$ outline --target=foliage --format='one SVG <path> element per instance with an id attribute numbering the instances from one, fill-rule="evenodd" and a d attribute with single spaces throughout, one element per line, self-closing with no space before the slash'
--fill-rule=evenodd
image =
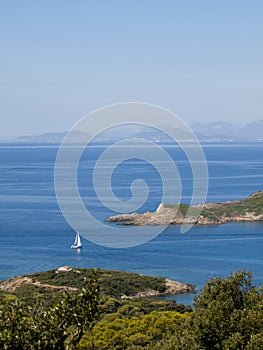
<path id="1" fill-rule="evenodd" d="M 194 310 L 171 301 L 149 299 L 135 300 L 125 300 L 104 295 L 99 300 L 98 276 L 90 276 L 88 285 L 81 293 L 61 294 L 56 302 L 48 305 L 41 299 L 34 305 L 22 303 L 19 299 L 13 300 L 14 295 L 0 293 L 0 349 L 8 349 L 20 350 L 31 349 L 85 349 L 118 350 L 123 349 L 168 350 L 262 350 L 263 338 L 263 289 L 252 287 L 252 274 L 242 271 L 230 275 L 226 279 L 216 278 L 209 281 L 195 300 L 195 306 Z M 49 282 L 51 277 L 55 283 L 64 283 L 66 278 L 74 276 L 69 274 L 56 276 L 50 271 L 43 275 L 42 281 Z M 42 276 L 37 276 L 37 281 Z"/>
<path id="2" fill-rule="evenodd" d="M 257 215 L 263 214 L 263 191 L 260 191 L 253 194 L 246 199 L 229 202 L 217 203 L 210 203 L 209 207 L 206 207 L 202 210 L 201 215 L 211 220 L 216 222 L 220 220 L 222 216 L 228 217 L 240 215 L 244 215 L 247 213 L 253 213 Z M 193 210 L 196 208 L 180 203 L 182 204 L 164 204 L 164 208 L 174 209 L 175 211 L 179 210 L 183 216 L 186 216 L 188 210 L 191 209 L 193 216 L 194 214 Z M 196 214 L 199 215 L 199 208 Z"/>
<path id="3" fill-rule="evenodd" d="M 75 294 L 65 294 L 61 300 L 52 306 L 46 307 L 41 302 L 33 307 L 25 304 L 18 300 L 9 302 L 3 301 L 0 306 L 0 348 L 8 350 L 41 349 L 57 349 L 76 348 L 84 332 L 88 329 L 92 328 L 99 312 L 99 291 L 95 271 L 93 276 L 88 282 L 86 286 L 81 293 Z"/>
<path id="4" fill-rule="evenodd" d="M 80 345 L 80 349 L 129 349 L 135 347 L 144 347 L 148 344 L 152 344 L 161 339 L 163 335 L 173 331 L 177 328 L 179 324 L 189 317 L 189 312 L 193 311 L 189 306 L 185 306 L 181 304 L 177 304 L 174 300 L 169 301 L 149 299 L 133 300 L 124 300 L 111 298 L 107 298 L 102 307 L 102 317 L 91 332 L 87 332 L 82 339 Z"/>
<path id="5" fill-rule="evenodd" d="M 150 348 L 155 350 L 160 349 L 174 349 L 178 350 L 193 349 L 209 349 L 236 350 L 249 349 L 258 350 L 262 349 L 263 339 L 263 297 L 262 290 L 252 286 L 251 273 L 247 273 L 244 271 L 228 276 L 226 279 L 216 278 L 208 282 L 202 291 L 200 295 L 196 298 L 194 311 L 190 314 L 190 318 L 185 323 L 182 327 L 178 328 L 177 333 L 166 339 L 161 340 L 158 344 Z"/>
<path id="6" fill-rule="evenodd" d="M 162 339 L 164 334 L 175 332 L 179 324 L 185 319 L 189 317 L 188 313 L 182 314 L 175 311 L 154 311 L 149 314 L 140 316 L 134 316 L 130 318 L 108 317 L 104 317 L 103 320 L 97 323 L 91 332 L 86 334 L 82 339 L 80 343 L 80 349 L 93 349 L 108 350 L 127 349 L 134 346 L 139 347 L 137 346 L 143 347 L 158 340 Z"/>
<path id="7" fill-rule="evenodd" d="M 39 272 L 25 276 L 32 279 L 33 283 L 38 282 L 38 286 L 31 283 L 23 284 L 17 287 L 15 291 L 9 292 L 0 292 L 0 300 L 3 298 L 13 299 L 17 297 L 26 303 L 33 306 L 36 301 L 42 300 L 46 304 L 51 303 L 55 300 L 57 301 L 62 298 L 63 292 L 51 288 L 53 286 L 61 286 L 75 288 L 80 291 L 85 285 L 85 280 L 91 278 L 93 273 L 91 268 L 87 269 L 81 268 L 64 273 L 56 273 L 56 270 L 52 270 L 44 272 Z M 156 290 L 160 292 L 165 292 L 165 279 L 161 277 L 157 277 L 145 276 L 134 273 L 118 271 L 104 270 L 99 269 L 97 272 L 97 277 L 100 287 L 101 295 L 103 295 L 118 298 L 122 295 L 132 296 L 137 294 L 139 292 L 149 290 Z M 51 287 L 49 288 L 44 287 L 44 285 L 48 285 Z"/>
<path id="8" fill-rule="evenodd" d="M 178 304 L 173 300 L 167 301 L 163 300 L 145 299 L 127 300 L 123 300 L 111 298 L 107 298 L 104 302 L 102 306 L 101 314 L 104 315 L 110 314 L 114 314 L 114 317 L 123 318 L 144 315 L 148 314 L 154 311 L 176 311 L 181 313 L 192 312 L 192 308 L 190 306 L 186 306 L 182 304 Z"/>
<path id="9" fill-rule="evenodd" d="M 117 298 L 124 294 L 128 296 L 132 296 L 139 292 L 144 291 L 148 289 L 157 290 L 160 292 L 164 292 L 165 288 L 165 279 L 160 277 L 144 276 L 136 273 L 110 270 L 99 270 L 97 272 L 98 280 L 100 287 L 101 293 L 105 295 Z M 38 281 L 42 283 L 46 283 L 59 286 L 63 285 L 65 286 L 79 288 L 83 287 L 83 282 L 84 278 L 90 278 L 92 274 L 92 269 L 78 269 L 79 273 L 73 271 L 66 273 L 57 273 L 53 270 L 45 272 L 36 273 L 29 276 L 35 281 Z"/>
<path id="10" fill-rule="evenodd" d="M 236 201 L 223 203 L 215 203 L 215 205 L 209 207 L 202 211 L 202 215 L 212 220 L 216 220 L 222 216 L 231 217 L 229 216 L 244 215 L 248 212 L 253 213 L 257 215 L 263 214 L 263 191 L 255 193 L 243 200 Z"/>
<path id="11" fill-rule="evenodd" d="M 124 294 L 128 296 L 132 296 L 139 292 L 149 290 L 155 290 L 159 292 L 165 292 L 165 279 L 160 277 L 154 277 L 139 275 L 141 274 L 123 272 L 119 271 L 108 271 L 104 270 L 99 276 L 99 281 L 101 286 L 101 290 L 103 294 L 108 295 L 112 297 L 118 298 Z"/>

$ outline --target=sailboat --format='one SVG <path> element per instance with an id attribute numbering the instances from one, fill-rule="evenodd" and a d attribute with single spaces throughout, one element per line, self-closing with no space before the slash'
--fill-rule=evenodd
<path id="1" fill-rule="evenodd" d="M 75 241 L 73 245 L 71 245 L 71 248 L 74 249 L 82 248 L 81 239 L 80 241 L 80 236 L 79 232 L 77 232 L 75 237 Z"/>

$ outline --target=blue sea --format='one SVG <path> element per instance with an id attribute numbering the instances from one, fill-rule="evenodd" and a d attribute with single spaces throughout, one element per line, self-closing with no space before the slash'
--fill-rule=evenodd
<path id="1" fill-rule="evenodd" d="M 139 246 L 121 249 L 104 247 L 82 239 L 83 247 L 80 253 L 69 248 L 74 240 L 75 233 L 64 218 L 57 203 L 54 186 L 54 167 L 59 145 L 42 144 L 0 144 L 0 279 L 5 279 L 17 275 L 57 268 L 64 265 L 75 267 L 93 267 L 131 271 L 156 276 L 162 276 L 183 282 L 195 284 L 198 291 L 202 288 L 207 280 L 216 276 L 225 277 L 230 273 L 243 268 L 254 273 L 254 281 L 257 286 L 263 283 L 263 223 L 233 223 L 217 226 L 194 226 L 184 235 L 177 226 L 166 228 L 164 232 L 152 240 Z M 209 182 L 207 201 L 226 201 L 244 198 L 256 191 L 263 189 L 263 142 L 214 143 L 202 143 L 203 150 L 208 164 Z M 112 175 L 112 185 L 115 195 L 122 200 L 128 200 L 131 195 L 130 183 L 139 176 L 147 182 L 149 189 L 149 196 L 139 212 L 155 210 L 161 201 L 162 187 L 160 176 L 149 163 L 136 159 L 130 159 L 117 166 Z M 93 170 L 97 159 L 109 145 L 95 144 L 81 157 L 78 178 L 79 190 L 85 204 L 90 207 L 93 215 L 101 222 L 114 213 L 103 206 L 97 199 L 91 183 Z M 182 201 L 186 203 L 190 202 L 193 185 L 193 180 L 188 160 L 177 146 L 162 145 L 177 164 L 182 184 Z M 191 303 L 192 295 L 176 296 L 177 302 Z"/>

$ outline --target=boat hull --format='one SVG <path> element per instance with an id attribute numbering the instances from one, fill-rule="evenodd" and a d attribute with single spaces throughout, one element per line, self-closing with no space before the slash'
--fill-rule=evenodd
<path id="1" fill-rule="evenodd" d="M 71 249 L 79 249 L 83 247 L 80 245 L 81 246 L 77 245 L 73 245 L 72 244 Z"/>

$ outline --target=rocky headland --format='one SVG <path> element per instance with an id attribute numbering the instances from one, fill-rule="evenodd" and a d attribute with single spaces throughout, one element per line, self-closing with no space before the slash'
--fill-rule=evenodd
<path id="1" fill-rule="evenodd" d="M 204 225 L 216 225 L 231 222 L 244 222 L 263 221 L 263 191 L 259 191 L 242 200 L 238 200 L 226 202 L 218 202 L 206 203 L 201 206 L 191 207 L 185 204 L 169 204 L 161 203 L 155 212 L 148 212 L 141 214 L 137 213 L 137 212 L 129 214 L 122 214 L 109 217 L 106 221 L 116 223 L 120 225 L 130 225 L 134 226 L 153 225 L 178 225 L 183 223 L 187 224 Z M 194 215 L 195 209 L 198 213 L 198 215 Z"/>

